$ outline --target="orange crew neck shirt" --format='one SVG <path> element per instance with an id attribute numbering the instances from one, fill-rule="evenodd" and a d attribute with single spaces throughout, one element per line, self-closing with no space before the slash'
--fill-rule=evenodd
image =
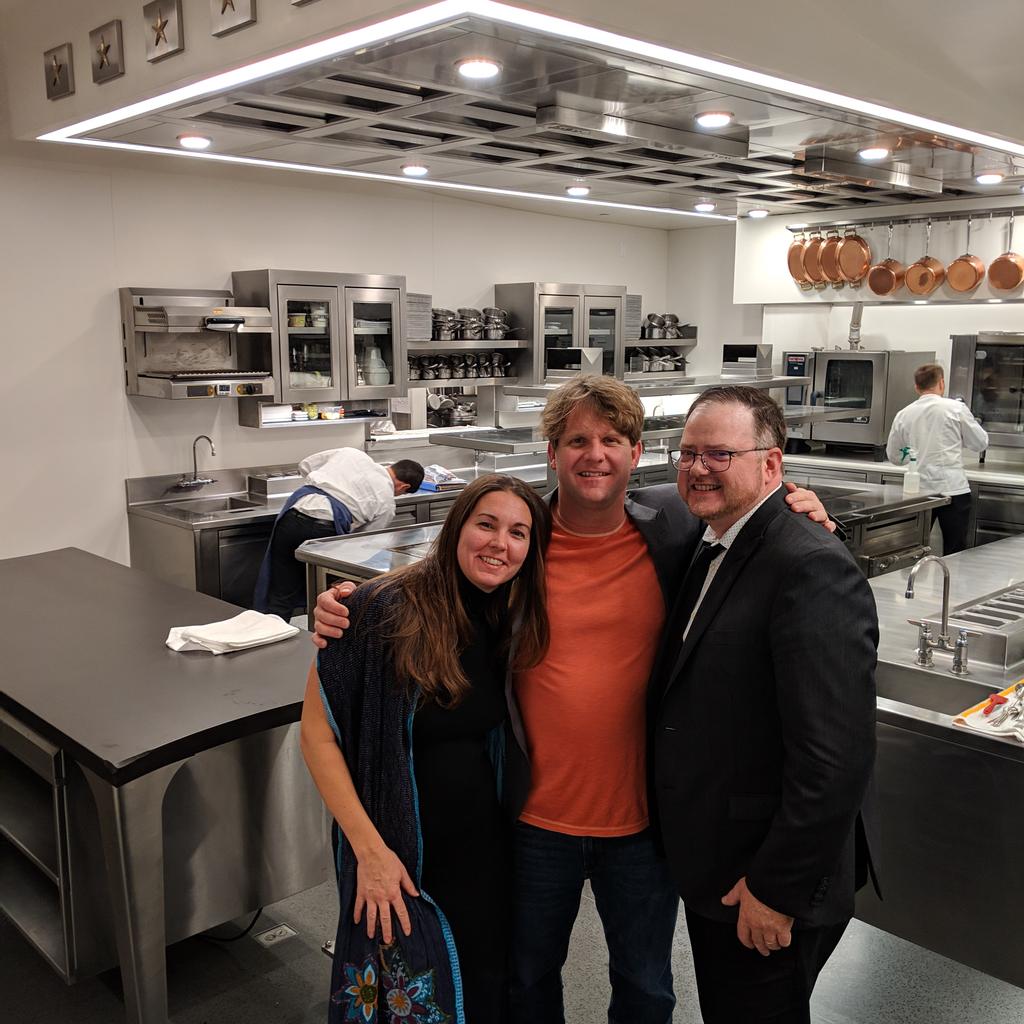
<path id="1" fill-rule="evenodd" d="M 529 747 L 532 777 L 530 793 L 520 820 L 543 829 L 571 835 L 609 837 L 635 834 L 647 827 L 645 714 L 647 685 L 665 618 L 665 607 L 655 568 L 642 535 L 628 518 L 615 533 L 598 537 L 572 534 L 556 524 L 548 550 L 546 581 L 551 643 L 542 663 L 517 675 L 515 685 Z"/>

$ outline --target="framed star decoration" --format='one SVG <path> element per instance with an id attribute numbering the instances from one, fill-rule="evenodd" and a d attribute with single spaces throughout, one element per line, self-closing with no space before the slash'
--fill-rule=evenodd
<path id="1" fill-rule="evenodd" d="M 153 0 L 143 6 L 146 40 L 146 56 L 148 61 L 155 62 L 184 50 L 184 42 L 181 4 L 181 0 Z"/>
<path id="2" fill-rule="evenodd" d="M 211 35 L 220 36 L 256 22 L 256 0 L 210 0 L 211 10 Z"/>
<path id="3" fill-rule="evenodd" d="M 57 99 L 72 95 L 75 91 L 72 54 L 72 44 L 68 42 L 44 52 L 44 70 L 46 77 L 46 94 L 48 99 Z"/>
<path id="4" fill-rule="evenodd" d="M 125 70 L 122 37 L 121 21 L 115 19 L 93 30 L 89 34 L 92 74 L 93 81 L 99 84 L 123 75 Z"/>

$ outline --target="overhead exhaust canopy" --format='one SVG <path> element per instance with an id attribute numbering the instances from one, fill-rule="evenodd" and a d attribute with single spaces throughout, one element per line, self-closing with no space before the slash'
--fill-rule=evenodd
<path id="1" fill-rule="evenodd" d="M 691 131 L 632 120 L 609 114 L 586 112 L 562 106 L 538 107 L 536 118 L 538 128 L 547 131 L 556 131 L 597 140 L 615 142 L 637 142 L 655 148 L 673 151 L 693 156 L 716 156 L 744 159 L 749 157 L 749 132 L 746 128 L 733 126 L 728 135 L 716 131 L 695 129 Z"/>
<path id="2" fill-rule="evenodd" d="M 794 173 L 806 176 L 862 185 L 868 187 L 887 187 L 921 193 L 939 194 L 943 191 L 942 180 L 911 172 L 909 165 L 900 163 L 868 164 L 850 160 L 848 154 L 836 155 L 823 146 L 806 149 L 804 163 L 794 169 Z"/>

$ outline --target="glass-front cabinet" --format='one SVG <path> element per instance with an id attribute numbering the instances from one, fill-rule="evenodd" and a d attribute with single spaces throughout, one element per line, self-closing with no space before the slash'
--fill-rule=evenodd
<path id="1" fill-rule="evenodd" d="M 622 376 L 621 355 L 621 347 L 616 341 L 622 337 L 623 296 L 599 296 L 587 295 L 584 299 L 583 332 L 583 344 L 588 347 L 603 349 L 603 374 Z"/>
<path id="2" fill-rule="evenodd" d="M 406 362 L 402 318 L 402 288 L 344 287 L 347 356 L 347 392 L 350 399 L 368 398 L 375 399 L 396 397 L 405 394 L 401 379 Z"/>
<path id="3" fill-rule="evenodd" d="M 339 322 L 338 289 L 329 287 L 277 286 L 279 354 L 281 377 L 280 401 L 291 403 L 305 403 L 338 400 L 344 397 Z"/>
<path id="4" fill-rule="evenodd" d="M 600 349 L 600 369 L 605 374 L 622 378 L 624 371 L 624 314 L 626 287 L 613 285 L 551 284 L 536 283 L 500 284 L 495 286 L 495 305 L 509 312 L 516 335 L 529 343 L 529 358 L 520 360 L 519 380 L 535 384 L 553 383 L 579 372 L 586 361 L 581 349 Z"/>
<path id="5" fill-rule="evenodd" d="M 231 289 L 239 305 L 266 305 L 272 310 L 272 352 L 277 401 L 294 405 L 352 402 L 405 396 L 407 385 L 407 364 L 404 331 L 405 279 L 400 276 L 344 274 L 306 271 L 262 270 L 234 272 Z"/>
<path id="6" fill-rule="evenodd" d="M 540 335 L 542 339 L 542 352 L 544 376 L 570 375 L 580 369 L 579 339 L 581 300 L 579 296 L 543 295 L 540 299 Z"/>

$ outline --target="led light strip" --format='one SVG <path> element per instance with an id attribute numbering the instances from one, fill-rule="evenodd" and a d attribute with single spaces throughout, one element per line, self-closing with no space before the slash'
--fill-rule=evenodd
<path id="1" fill-rule="evenodd" d="M 407 178 L 403 176 L 250 157 L 245 157 L 102 140 L 68 138 L 65 143 L 105 149 L 156 154 L 223 163 L 296 171 L 332 176 L 368 180 L 397 185 L 433 188 L 539 200 L 575 205 L 594 206 L 612 209 L 690 217 L 706 220 L 732 222 L 735 218 L 727 215 L 703 214 L 692 211 L 573 197 L 437 180 Z"/>
<path id="2" fill-rule="evenodd" d="M 162 148 L 78 138 L 84 134 L 168 107 L 230 89 L 435 25 L 467 16 L 475 16 L 577 42 L 581 41 L 662 64 L 710 75 L 876 117 L 1015 155 L 1024 155 L 1023 145 L 883 106 L 548 15 L 489 0 L 440 0 L 440 2 L 225 72 L 170 91 L 38 136 L 39 141 L 68 142 L 97 147 L 159 153 L 255 166 L 265 166 L 346 177 L 453 190 L 729 221 L 735 218 L 680 209 L 645 206 L 424 179 L 413 180 L 380 173 L 363 172 L 278 161 L 194 152 L 186 153 Z"/>

